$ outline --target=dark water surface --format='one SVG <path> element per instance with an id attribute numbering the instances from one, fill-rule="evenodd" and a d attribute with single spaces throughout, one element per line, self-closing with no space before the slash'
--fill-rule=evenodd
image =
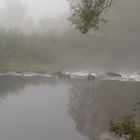
<path id="1" fill-rule="evenodd" d="M 37 76 L 31 77 L 7 76 L 1 76 L 0 79 L 0 140 L 104 140 L 109 134 L 108 132 L 110 127 L 109 123 L 111 119 L 119 117 L 130 112 L 135 106 L 137 101 L 140 101 L 140 82 L 128 81 L 100 81 L 102 80 L 89 81 L 84 79 L 78 80 L 77 79 L 65 80 L 54 78 L 41 77 Z M 113 137 L 112 135 L 112 140 L 117 140 Z"/>

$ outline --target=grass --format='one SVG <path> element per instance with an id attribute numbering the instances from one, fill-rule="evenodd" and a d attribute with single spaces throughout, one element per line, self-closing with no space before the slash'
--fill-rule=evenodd
<path id="1" fill-rule="evenodd" d="M 111 124 L 111 133 L 112 131 L 115 135 L 120 136 L 120 137 L 125 139 L 126 140 L 140 140 L 140 117 L 138 113 L 140 111 L 139 107 L 138 109 L 133 109 L 132 113 L 128 114 L 130 115 L 125 115 L 122 117 L 121 118 L 119 121 L 115 122 L 116 121 L 111 121 L 110 126 Z"/>

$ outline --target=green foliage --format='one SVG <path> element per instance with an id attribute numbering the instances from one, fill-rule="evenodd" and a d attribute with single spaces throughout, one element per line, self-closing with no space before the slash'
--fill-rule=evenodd
<path id="1" fill-rule="evenodd" d="M 93 29 L 98 30 L 99 24 L 101 22 L 106 22 L 106 20 L 102 17 L 104 10 L 108 8 L 112 5 L 114 0 L 78 0 L 75 2 L 72 0 L 68 0 L 70 3 L 70 5 L 72 13 L 71 17 L 68 19 L 71 21 L 72 25 L 74 25 L 76 29 L 85 34 L 92 28 L 95 28 Z"/>
<path id="2" fill-rule="evenodd" d="M 125 137 L 126 139 L 127 140 L 140 140 L 140 125 L 136 118 L 137 118 L 136 115 L 137 114 L 131 114 L 129 115 L 123 116 L 120 121 L 116 122 L 111 122 L 111 131 L 115 133 L 115 134 L 120 136 L 121 137 Z"/>

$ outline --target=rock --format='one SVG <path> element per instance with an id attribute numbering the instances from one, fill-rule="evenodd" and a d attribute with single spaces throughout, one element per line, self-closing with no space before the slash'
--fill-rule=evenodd
<path id="1" fill-rule="evenodd" d="M 95 80 L 97 78 L 93 75 L 89 74 L 88 77 L 89 80 Z"/>
<path id="2" fill-rule="evenodd" d="M 24 74 L 24 73 L 21 69 L 20 71 L 16 71 L 17 74 Z"/>
<path id="3" fill-rule="evenodd" d="M 56 76 L 60 78 L 64 78 L 69 79 L 70 77 L 70 75 L 66 74 L 61 71 L 56 71 L 58 72 L 51 73 L 51 75 Z"/>
<path id="4" fill-rule="evenodd" d="M 0 73 L 5 74 L 11 72 L 11 70 L 7 69 L 0 69 Z"/>
<path id="5" fill-rule="evenodd" d="M 45 70 L 36 70 L 33 72 L 40 74 L 47 74 Z"/>
<path id="6" fill-rule="evenodd" d="M 121 77 L 121 75 L 117 73 L 113 72 L 109 72 L 105 74 L 111 77 Z"/>

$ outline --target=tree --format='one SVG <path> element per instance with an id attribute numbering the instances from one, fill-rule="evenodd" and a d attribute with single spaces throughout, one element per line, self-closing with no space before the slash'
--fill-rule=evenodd
<path id="1" fill-rule="evenodd" d="M 71 21 L 72 25 L 74 25 L 76 29 L 77 29 L 81 32 L 85 34 L 92 28 L 95 28 L 93 29 L 98 30 L 99 24 L 100 22 L 104 22 L 106 21 L 103 17 L 103 15 L 104 11 L 110 7 L 114 2 L 114 0 L 75 0 L 68 0 L 70 4 L 70 6 L 72 13 L 71 17 L 68 19 Z"/>

